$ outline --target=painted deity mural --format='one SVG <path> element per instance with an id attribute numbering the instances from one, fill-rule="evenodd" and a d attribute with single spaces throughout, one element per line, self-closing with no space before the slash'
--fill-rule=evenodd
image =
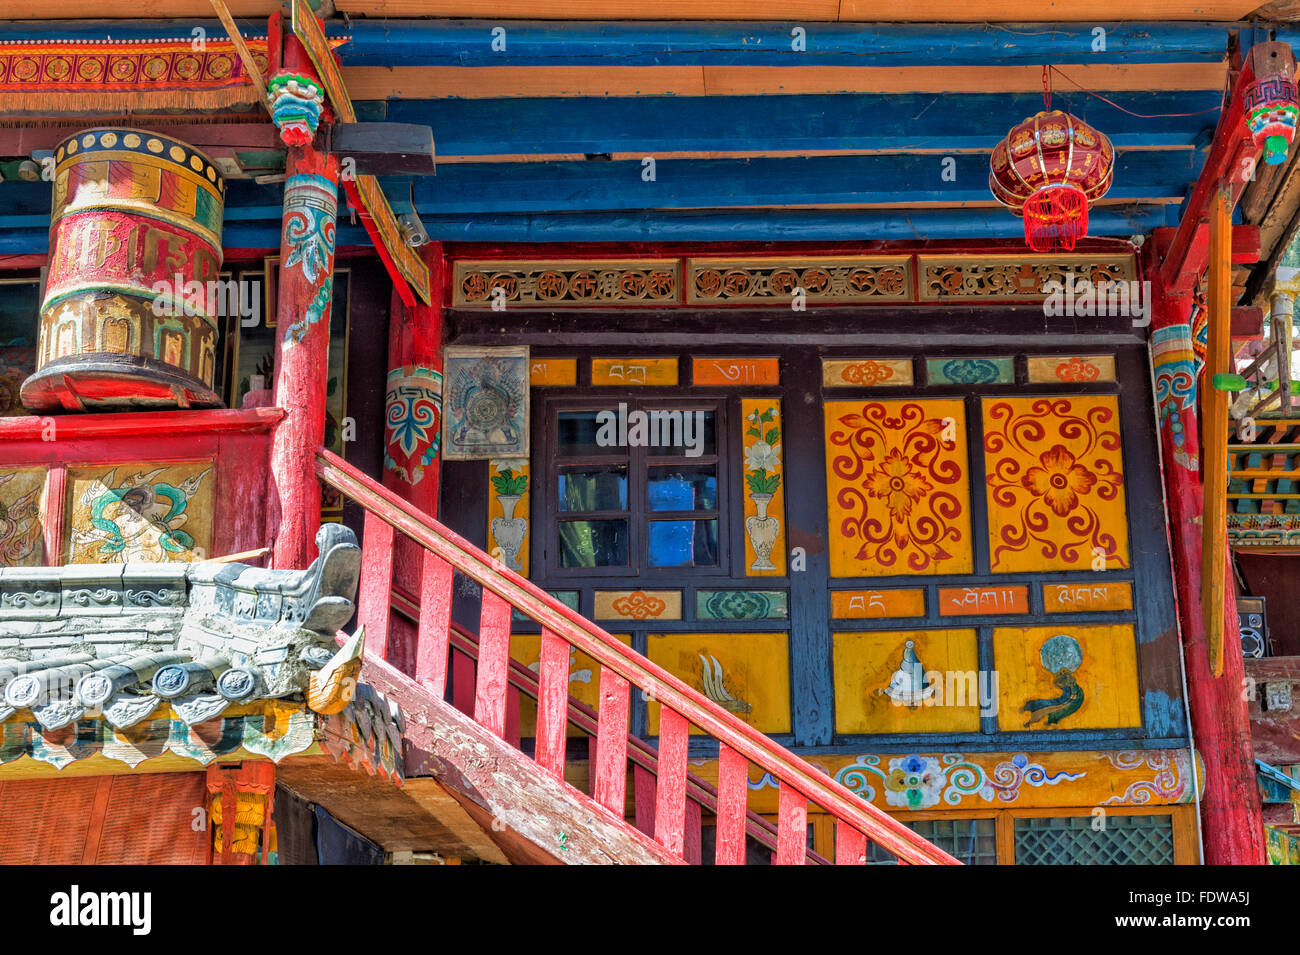
<path id="1" fill-rule="evenodd" d="M 213 467 L 208 460 L 167 465 L 150 469 L 147 464 L 125 465 L 106 470 L 102 467 L 68 469 L 69 502 L 65 561 L 71 563 L 104 563 L 194 561 L 211 557 L 212 533 Z"/>
<path id="2" fill-rule="evenodd" d="M 29 467 L 0 470 L 0 567 L 39 566 L 42 562 L 43 550 L 42 546 L 43 524 L 41 509 L 41 498 L 46 476 L 46 467 Z"/>
<path id="3" fill-rule="evenodd" d="M 973 571 L 964 406 L 960 399 L 828 401 L 825 405 L 827 463 L 831 538 L 831 574 L 836 577 L 862 577 L 912 574 L 967 573 Z"/>
<path id="4" fill-rule="evenodd" d="M 443 410 L 443 453 L 447 460 L 465 460 L 499 457 L 527 457 L 529 445 L 529 358 L 527 346 L 499 348 L 466 348 L 448 347 L 445 351 L 445 400 Z"/>

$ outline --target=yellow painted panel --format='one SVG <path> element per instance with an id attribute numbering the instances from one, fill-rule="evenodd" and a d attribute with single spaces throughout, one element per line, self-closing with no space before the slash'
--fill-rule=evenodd
<path id="1" fill-rule="evenodd" d="M 573 386 L 577 384 L 577 360 L 570 358 L 548 358 L 540 359 L 534 358 L 530 365 L 530 383 L 531 387 L 553 386 Z"/>
<path id="2" fill-rule="evenodd" d="M 678 362 L 676 358 L 631 358 L 592 358 L 592 384 L 596 386 L 606 385 L 619 386 L 665 385 L 669 386 L 678 385 Z"/>
<path id="3" fill-rule="evenodd" d="M 43 494 L 48 469 L 44 466 L 0 469 L 0 512 L 4 518 L 0 526 L 0 567 L 40 566 L 42 562 L 44 549 L 43 544 L 44 519 Z"/>
<path id="4" fill-rule="evenodd" d="M 982 400 L 991 569 L 995 572 L 1023 572 L 1053 570 L 1103 570 L 1129 567 L 1127 528 L 1117 397 L 1112 395 L 1060 397 L 988 398 Z"/>
<path id="5" fill-rule="evenodd" d="M 904 399 L 900 400 L 825 402 L 825 416 L 831 575 L 835 577 L 867 577 L 915 574 L 970 573 L 973 569 L 965 414 L 962 399 Z"/>
<path id="6" fill-rule="evenodd" d="M 708 358 L 693 358 L 692 363 L 692 383 L 697 386 L 706 385 L 779 385 L 779 362 L 778 358 L 712 357 Z"/>
<path id="7" fill-rule="evenodd" d="M 977 640 L 975 630 L 933 630 L 904 632 L 842 633 L 833 634 L 836 728 L 839 733 L 975 732 L 979 730 L 979 689 Z M 919 663 L 920 675 L 903 664 L 908 642 Z"/>
<path id="8" fill-rule="evenodd" d="M 648 656 L 651 661 L 666 669 L 761 732 L 783 733 L 791 730 L 788 646 L 786 633 L 691 634 L 651 634 L 648 639 Z M 651 702 L 648 707 L 649 733 L 658 734 L 659 704 Z M 700 732 L 692 726 L 692 733 Z"/>
<path id="9" fill-rule="evenodd" d="M 1027 359 L 1029 383 L 1038 383 L 1112 382 L 1116 380 L 1115 358 L 1111 355 L 1088 355 L 1082 356 L 1056 355 L 1052 356 L 1031 356 Z"/>
<path id="10" fill-rule="evenodd" d="M 600 664 L 585 653 L 570 647 L 569 695 L 578 701 L 599 710 L 599 694 Z M 540 634 L 512 634 L 510 644 L 510 656 L 538 673 L 540 669 Z M 520 694 L 520 734 L 524 737 L 535 737 L 537 701 Z M 625 645 L 631 646 L 630 634 L 612 634 Z M 571 737 L 583 737 L 583 733 L 570 724 L 567 735 Z"/>
<path id="11" fill-rule="evenodd" d="M 745 570 L 747 577 L 784 576 L 786 572 L 784 501 L 784 474 L 782 452 L 783 423 L 779 399 L 743 399 L 742 406 L 743 484 L 744 488 Z"/>
<path id="12" fill-rule="evenodd" d="M 512 570 L 526 577 L 529 573 L 530 502 L 530 464 L 528 459 L 495 459 L 490 461 L 489 480 L 488 553 Z"/>
<path id="13" fill-rule="evenodd" d="M 1064 626 L 993 629 L 994 664 L 999 683 L 999 727 L 1001 731 L 1122 728 L 1140 726 L 1140 717 L 1134 628 L 1130 625 L 1094 626 Z"/>
<path id="14" fill-rule="evenodd" d="M 917 617 L 925 616 L 925 591 L 921 589 L 900 590 L 849 590 L 832 592 L 832 617 L 836 619 L 853 618 L 872 618 Z"/>
<path id="15" fill-rule="evenodd" d="M 822 361 L 823 371 L 823 387 L 845 387 L 909 386 L 913 384 L 913 369 L 911 359 L 879 359 L 833 360 L 827 359 Z"/>
<path id="16" fill-rule="evenodd" d="M 1044 607 L 1046 612 L 1083 612 L 1132 609 L 1132 588 L 1128 582 L 1116 583 L 1069 583 L 1065 584 L 1043 583 Z"/>
<path id="17" fill-rule="evenodd" d="M 645 620 L 649 619 L 680 620 L 682 615 L 681 591 L 626 591 L 596 591 L 594 597 L 594 619 Z"/>

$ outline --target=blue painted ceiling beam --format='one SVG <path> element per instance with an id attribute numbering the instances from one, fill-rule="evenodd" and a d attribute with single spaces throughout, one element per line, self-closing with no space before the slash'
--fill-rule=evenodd
<path id="1" fill-rule="evenodd" d="M 537 99 L 486 99 L 390 100 L 387 106 L 387 120 L 432 126 L 439 156 L 542 154 L 658 153 L 679 151 L 892 150 L 992 149 L 1011 127 L 1042 109 L 1041 94 L 853 94 L 699 97 L 593 97 Z M 1214 129 L 1221 95 L 1213 91 L 1110 93 L 1109 98 L 1127 111 L 1158 118 L 1138 118 L 1080 91 L 1058 91 L 1053 98 L 1053 107 L 1068 110 L 1096 126 L 1119 147 L 1193 145 L 1204 129 Z"/>
<path id="2" fill-rule="evenodd" d="M 639 213 L 610 215 L 601 213 L 498 216 L 424 215 L 420 217 L 432 239 L 451 241 L 512 242 L 671 241 L 688 242 L 725 241 L 811 241 L 832 242 L 886 240 L 1022 238 L 1023 223 L 1003 209 L 923 210 L 906 211 L 782 211 L 778 210 Z M 1091 210 L 1089 235 L 1126 237 L 1150 232 L 1154 227 L 1176 225 L 1176 216 L 1165 207 L 1099 207 Z M 280 222 L 276 220 L 228 223 L 222 231 L 225 248 L 279 248 Z M 8 229 L 0 225 L 0 254 L 38 254 L 48 252 L 48 229 L 42 225 Z M 339 224 L 337 247 L 370 248 L 370 241 L 361 227 L 348 225 L 345 217 Z"/>
<path id="3" fill-rule="evenodd" d="M 415 206 L 422 213 L 499 213 L 852 204 L 856 205 L 989 202 L 987 153 L 955 155 L 948 165 L 941 156 L 898 155 L 761 159 L 661 160 L 656 163 L 654 181 L 643 180 L 641 162 L 547 162 L 446 164 L 440 167 L 437 176 L 414 180 Z M 1187 150 L 1121 152 L 1109 197 L 1134 201 L 1160 199 L 1182 200 L 1197 176 L 1204 157 L 1199 151 Z M 385 185 L 389 196 L 407 196 L 406 180 Z"/>
<path id="4" fill-rule="evenodd" d="M 892 204 L 902 207 L 924 203 L 989 203 L 987 154 L 961 154 L 947 164 L 942 156 L 898 155 L 764 159 L 666 160 L 657 161 L 654 181 L 643 180 L 641 162 L 546 162 L 446 164 L 435 176 L 414 179 L 415 209 L 424 213 L 482 215 L 783 206 Z M 1200 151 L 1184 150 L 1121 152 L 1109 199 L 1133 201 L 1183 200 L 1205 157 Z M 258 185 L 245 179 L 229 181 L 224 214 L 227 222 L 280 218 L 283 190 L 276 184 Z M 0 224 L 39 220 L 50 215 L 51 190 L 48 183 L 0 183 Z M 380 181 L 399 214 L 410 210 L 411 179 L 385 178 Z"/>
<path id="5" fill-rule="evenodd" d="M 1225 57 L 1230 23 L 955 24 L 720 22 L 574 22 L 461 20 L 354 20 L 351 42 L 339 50 L 344 65 L 398 66 L 665 65 L 710 65 L 793 66 L 822 65 L 892 66 L 915 65 L 1014 65 L 1052 63 L 1218 62 Z M 803 52 L 793 49 L 795 29 L 803 29 Z M 1097 26 L 1104 30 L 1104 50 L 1098 42 Z M 500 39 L 495 50 L 493 30 L 504 29 Z"/>

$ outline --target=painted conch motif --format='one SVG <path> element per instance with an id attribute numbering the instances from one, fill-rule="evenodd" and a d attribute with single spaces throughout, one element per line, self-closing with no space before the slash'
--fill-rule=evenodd
<path id="1" fill-rule="evenodd" d="M 876 692 L 886 694 L 897 705 L 916 707 L 935 693 L 936 687 L 927 684 L 924 667 L 915 651 L 915 644 L 913 640 L 906 640 L 900 667 L 893 674 L 887 687 Z"/>
<path id="2" fill-rule="evenodd" d="M 706 659 L 704 655 L 699 654 L 703 667 L 703 693 L 711 700 L 730 712 L 742 715 L 746 715 L 752 712 L 752 705 L 735 697 L 726 689 L 722 667 L 717 658 L 711 655 Z"/>

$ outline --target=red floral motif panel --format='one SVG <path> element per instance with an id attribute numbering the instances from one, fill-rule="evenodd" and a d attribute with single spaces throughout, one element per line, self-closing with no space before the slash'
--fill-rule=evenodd
<path id="1" fill-rule="evenodd" d="M 1109 570 L 1129 567 L 1126 511 L 1117 396 L 1099 395 L 1070 397 L 988 398 L 983 401 L 984 442 L 991 572 L 1017 572 L 1055 570 Z"/>
<path id="2" fill-rule="evenodd" d="M 845 401 L 825 403 L 831 575 L 837 577 L 869 577 L 971 572 L 973 568 L 970 525 L 969 484 L 964 406 L 960 399 Z"/>

